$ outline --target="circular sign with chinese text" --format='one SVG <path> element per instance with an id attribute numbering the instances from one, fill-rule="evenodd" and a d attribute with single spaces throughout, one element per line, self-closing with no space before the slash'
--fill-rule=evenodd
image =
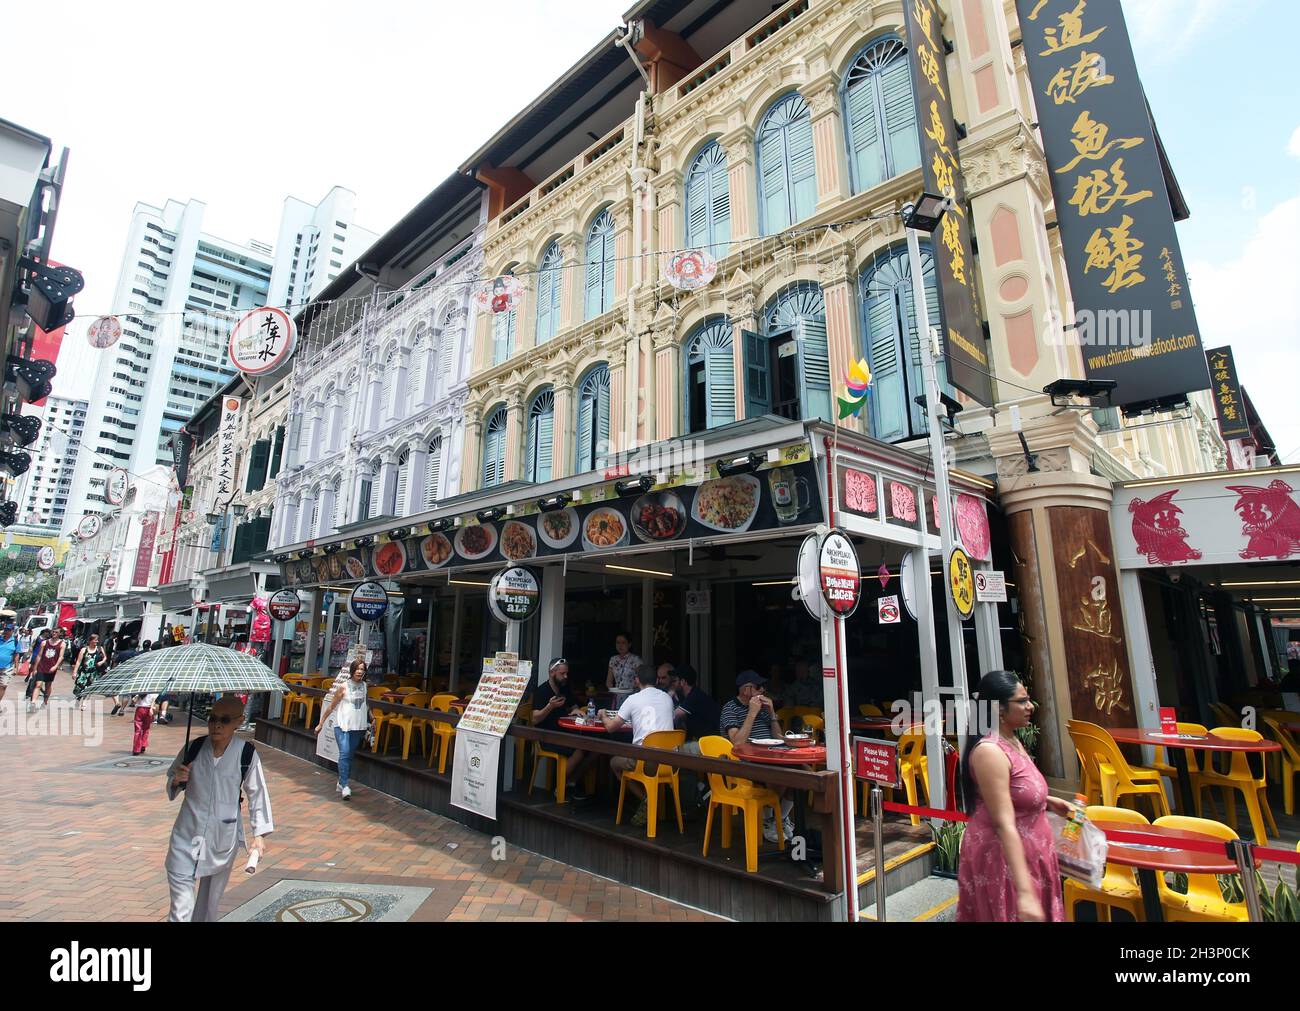
<path id="1" fill-rule="evenodd" d="M 125 501 L 129 485 L 129 474 L 124 468 L 115 468 L 107 479 L 105 487 L 105 497 L 107 502 L 112 505 L 121 505 Z"/>
<path id="2" fill-rule="evenodd" d="M 974 573 L 969 556 L 962 548 L 954 548 L 949 558 L 948 569 L 948 585 L 951 598 L 958 613 L 964 621 L 973 615 L 975 600 Z"/>
<path id="3" fill-rule="evenodd" d="M 116 316 L 103 316 L 92 322 L 87 331 L 87 339 L 90 346 L 99 349 L 104 349 L 112 346 L 122 337 L 122 330 L 120 322 Z"/>
<path id="4" fill-rule="evenodd" d="M 524 567 L 512 567 L 496 574 L 490 582 L 488 597 L 489 606 L 494 617 L 504 623 L 516 623 L 526 621 L 535 615 L 540 605 L 540 581 L 536 572 Z"/>
<path id="5" fill-rule="evenodd" d="M 378 621 L 388 609 L 388 593 L 381 584 L 373 581 L 359 583 L 351 592 L 348 599 L 348 609 L 351 616 L 359 622 L 368 623 Z"/>
<path id="6" fill-rule="evenodd" d="M 822 540 L 819 555 L 819 575 L 822 594 L 828 605 L 837 617 L 846 618 L 852 615 L 858 606 L 861 594 L 861 573 L 855 549 L 847 536 L 839 531 L 832 531 Z"/>
<path id="7" fill-rule="evenodd" d="M 91 514 L 84 516 L 77 526 L 77 533 L 80 538 L 84 540 L 88 540 L 96 536 L 100 531 L 102 527 L 102 520 L 99 516 Z"/>
<path id="8" fill-rule="evenodd" d="M 44 571 L 48 571 L 54 567 L 56 563 L 56 556 L 54 548 L 47 545 L 39 549 L 37 556 L 37 567 Z"/>
<path id="9" fill-rule="evenodd" d="M 272 618 L 278 621 L 293 621 L 301 611 L 302 603 L 296 592 L 291 590 L 279 590 L 268 599 L 267 610 Z"/>
<path id="10" fill-rule="evenodd" d="M 272 307 L 263 307 L 249 312 L 238 322 L 232 331 L 229 343 L 229 358 L 234 368 L 247 375 L 260 375 L 272 372 L 282 366 L 292 354 L 296 346 L 297 334 L 293 319 L 283 310 Z"/>

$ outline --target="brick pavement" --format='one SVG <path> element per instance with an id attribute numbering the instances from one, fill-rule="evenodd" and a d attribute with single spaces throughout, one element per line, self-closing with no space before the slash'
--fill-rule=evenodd
<path id="1" fill-rule="evenodd" d="M 234 875 L 221 910 L 227 913 L 282 878 L 425 886 L 435 891 L 413 919 L 459 921 L 518 921 L 643 920 L 673 922 L 715 919 L 708 915 L 507 845 L 504 860 L 494 860 L 490 837 L 368 789 L 356 789 L 351 802 L 336 800 L 333 776 L 313 765 L 261 747 L 277 827 L 256 876 Z M 16 733 L 11 714 L 0 721 L 0 920 L 158 921 L 165 918 L 169 899 L 163 867 L 167 840 L 177 808 L 165 798 L 161 771 L 137 772 L 85 771 L 80 766 L 130 754 L 132 719 L 107 717 L 107 706 L 101 722 L 103 741 L 89 748 L 81 736 L 30 736 Z M 154 726 L 148 755 L 171 761 L 185 739 L 184 713 L 170 726 Z M 22 705 L 22 684 L 14 683 L 1 706 Z M 61 673 L 55 685 L 56 698 L 70 696 L 70 677 Z"/>

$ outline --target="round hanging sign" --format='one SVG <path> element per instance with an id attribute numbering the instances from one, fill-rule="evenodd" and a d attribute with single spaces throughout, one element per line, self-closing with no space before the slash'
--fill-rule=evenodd
<path id="1" fill-rule="evenodd" d="M 857 608 L 861 595 L 861 572 L 856 552 L 848 536 L 839 531 L 832 531 L 822 539 L 819 554 L 819 578 L 822 594 L 835 616 L 845 618 L 851 616 Z"/>
<path id="2" fill-rule="evenodd" d="M 516 566 L 499 572 L 492 579 L 489 586 L 488 601 L 491 612 L 498 621 L 508 624 L 527 621 L 536 614 L 540 606 L 540 580 L 536 572 L 528 568 Z"/>
<path id="3" fill-rule="evenodd" d="M 716 259 L 704 250 L 687 250 L 669 255 L 664 262 L 664 277 L 674 287 L 681 290 L 696 290 L 709 284 L 717 274 L 718 266 Z"/>
<path id="4" fill-rule="evenodd" d="M 124 468 L 116 468 L 110 473 L 105 486 L 105 497 L 107 502 L 112 505 L 121 505 L 125 501 L 129 485 L 129 474 Z"/>
<path id="5" fill-rule="evenodd" d="M 373 581 L 359 583 L 351 592 L 348 599 L 348 611 L 356 621 L 367 623 L 378 621 L 388 609 L 388 593 L 381 584 Z"/>
<path id="6" fill-rule="evenodd" d="M 475 302 L 481 311 L 497 314 L 509 311 L 517 306 L 524 292 L 524 287 L 521 281 L 512 275 L 502 275 L 484 284 L 474 292 Z"/>
<path id="7" fill-rule="evenodd" d="M 91 514 L 83 517 L 77 527 L 77 534 L 83 540 L 89 540 L 96 536 L 100 531 L 102 527 L 102 519 L 96 515 Z"/>
<path id="8" fill-rule="evenodd" d="M 821 622 L 825 606 L 820 588 L 819 565 L 820 537 L 815 533 L 807 536 L 801 544 L 797 558 L 795 598 L 801 600 L 812 619 Z"/>
<path id="9" fill-rule="evenodd" d="M 901 594 L 904 606 L 911 619 L 916 620 L 915 600 L 916 596 L 915 575 L 915 567 L 912 554 L 909 550 L 903 557 L 900 569 L 900 580 Z"/>
<path id="10" fill-rule="evenodd" d="M 117 576 L 113 573 L 109 573 L 106 578 L 105 583 L 106 589 L 111 589 L 115 588 L 117 581 Z"/>
<path id="11" fill-rule="evenodd" d="M 949 558 L 948 569 L 948 580 L 950 596 L 958 613 L 964 621 L 973 615 L 975 599 L 974 573 L 969 556 L 962 548 L 954 548 Z"/>
<path id="12" fill-rule="evenodd" d="M 242 317 L 231 332 L 229 343 L 229 359 L 235 369 L 247 375 L 263 375 L 274 371 L 282 366 L 293 353 L 296 346 L 297 334 L 293 320 L 285 311 L 274 307 L 263 307 L 249 312 Z"/>
<path id="13" fill-rule="evenodd" d="M 116 316 L 103 316 L 92 322 L 87 331 L 87 339 L 90 346 L 99 349 L 104 349 L 112 346 L 122 337 L 122 330 L 120 322 Z"/>
<path id="14" fill-rule="evenodd" d="M 267 611 L 274 620 L 286 622 L 294 620 L 300 612 L 302 605 L 301 601 L 296 592 L 292 590 L 279 590 L 268 599 Z"/>
<path id="15" fill-rule="evenodd" d="M 40 548 L 37 554 L 37 566 L 43 571 L 49 571 L 56 565 L 56 554 L 54 548 L 47 545 Z"/>

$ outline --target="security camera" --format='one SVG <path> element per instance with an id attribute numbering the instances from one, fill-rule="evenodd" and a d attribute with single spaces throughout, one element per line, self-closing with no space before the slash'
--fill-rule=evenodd
<path id="1" fill-rule="evenodd" d="M 1175 571 L 1170 574 L 1171 581 L 1176 584 L 1181 582 L 1182 576 L 1180 572 Z"/>

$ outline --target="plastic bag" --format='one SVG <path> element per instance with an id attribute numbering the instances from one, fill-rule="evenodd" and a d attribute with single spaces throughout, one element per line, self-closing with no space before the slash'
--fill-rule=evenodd
<path id="1" fill-rule="evenodd" d="M 1094 889 L 1099 889 L 1104 877 L 1108 846 L 1104 833 L 1079 810 L 1073 818 L 1068 820 L 1058 815 L 1049 813 L 1048 818 L 1052 828 L 1060 872 L 1065 875 Z"/>

